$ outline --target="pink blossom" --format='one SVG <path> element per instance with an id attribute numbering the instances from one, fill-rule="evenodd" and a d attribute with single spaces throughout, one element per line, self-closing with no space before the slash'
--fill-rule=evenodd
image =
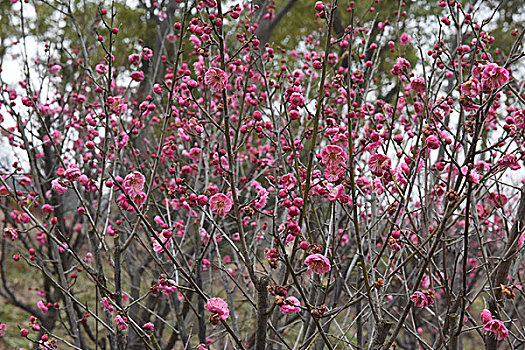
<path id="1" fill-rule="evenodd" d="M 161 85 L 159 84 L 154 84 L 153 89 L 156 94 L 161 95 L 163 91 L 163 89 Z"/>
<path id="2" fill-rule="evenodd" d="M 508 202 L 508 198 L 505 194 L 492 192 L 493 193 L 490 193 L 488 198 L 491 203 L 495 206 L 500 208 L 504 207 L 507 203 Z"/>
<path id="3" fill-rule="evenodd" d="M 399 252 L 401 249 L 401 245 L 400 245 L 398 240 L 393 238 L 394 237 L 390 237 L 388 240 L 388 244 L 391 250 L 395 253 Z"/>
<path id="4" fill-rule="evenodd" d="M 467 166 L 463 166 L 461 169 L 461 173 L 465 176 L 467 176 L 468 181 L 473 182 L 471 183 L 479 184 L 479 181 L 481 177 L 479 173 L 475 170 L 473 169 L 469 170 L 469 169 Z"/>
<path id="5" fill-rule="evenodd" d="M 131 76 L 132 80 L 139 82 L 144 80 L 144 72 L 140 71 L 135 71 L 131 73 Z"/>
<path id="6" fill-rule="evenodd" d="M 411 298 L 410 298 L 413 303 L 414 301 L 415 306 L 419 308 L 424 308 L 429 305 L 429 302 L 426 295 L 423 293 L 419 291 L 417 291 L 412 294 Z"/>
<path id="7" fill-rule="evenodd" d="M 488 332 L 493 333 L 497 338 L 497 340 L 501 340 L 505 339 L 508 335 L 508 329 L 507 329 L 502 321 L 497 319 L 491 319 L 484 325 L 483 329 Z"/>
<path id="8" fill-rule="evenodd" d="M 202 260 L 202 269 L 203 271 L 207 271 L 210 266 L 211 266 L 211 262 L 208 259 L 204 258 Z"/>
<path id="9" fill-rule="evenodd" d="M 300 107 L 304 105 L 304 97 L 299 93 L 295 92 L 293 93 L 292 93 L 289 99 L 291 106 L 295 108 Z"/>
<path id="10" fill-rule="evenodd" d="M 410 84 L 410 89 L 411 89 L 417 93 L 424 93 L 425 91 L 425 82 L 423 78 L 416 78 L 412 80 Z"/>
<path id="11" fill-rule="evenodd" d="M 209 298 L 206 304 L 205 309 L 213 313 L 212 317 L 214 317 L 216 323 L 213 324 L 219 324 L 221 320 L 226 320 L 228 317 L 230 312 L 228 306 L 228 304 L 221 298 L 216 297 L 216 298 Z"/>
<path id="12" fill-rule="evenodd" d="M 128 56 L 128 63 L 131 65 L 138 66 L 140 63 L 141 59 L 140 55 L 135 53 Z"/>
<path id="13" fill-rule="evenodd" d="M 54 141 L 57 143 L 61 142 L 62 138 L 61 137 L 62 135 L 60 131 L 56 130 L 57 131 L 54 131 L 52 136 L 53 136 Z M 76 100 L 78 103 L 82 103 L 85 102 L 86 98 L 85 95 L 81 94 L 79 94 L 76 96 Z M 56 137 L 59 136 L 58 138 Z"/>
<path id="14" fill-rule="evenodd" d="M 189 150 L 190 151 L 183 150 L 181 154 L 189 158 L 195 162 L 198 162 L 200 158 L 202 151 L 199 147 L 194 147 Z"/>
<path id="15" fill-rule="evenodd" d="M 346 161 L 347 155 L 343 149 L 339 146 L 335 145 L 326 145 L 321 151 L 321 155 L 322 163 L 328 166 L 335 166 L 340 164 Z"/>
<path id="16" fill-rule="evenodd" d="M 257 198 L 254 203 L 254 207 L 259 210 L 263 209 L 266 205 L 268 197 L 269 197 L 269 193 L 266 189 L 262 188 L 258 191 L 257 196 Z"/>
<path id="17" fill-rule="evenodd" d="M 308 272 L 319 274 L 325 273 L 330 271 L 331 267 L 330 262 L 328 258 L 320 254 L 312 254 L 307 257 L 304 262 L 309 268 Z"/>
<path id="18" fill-rule="evenodd" d="M 47 236 L 44 232 L 40 231 L 38 231 L 35 235 L 36 240 L 42 244 L 43 246 L 47 240 Z"/>
<path id="19" fill-rule="evenodd" d="M 328 184 L 327 186 L 329 193 L 328 192 L 328 197 L 330 201 L 336 201 L 344 192 L 344 185 L 340 184 L 336 186 L 331 185 L 333 184 Z"/>
<path id="20" fill-rule="evenodd" d="M 173 280 L 164 278 L 160 278 L 157 284 L 162 291 L 163 295 L 167 297 L 171 296 L 174 292 L 178 291 L 177 290 L 176 282 Z"/>
<path id="21" fill-rule="evenodd" d="M 351 75 L 351 79 L 355 82 L 363 83 L 364 81 L 364 73 L 360 70 L 354 70 Z"/>
<path id="22" fill-rule="evenodd" d="M 70 164 L 67 170 L 65 171 L 64 176 L 70 181 L 75 181 L 80 177 L 81 173 L 81 172 L 77 165 L 73 164 Z"/>
<path id="23" fill-rule="evenodd" d="M 151 59 L 153 56 L 153 51 L 149 48 L 145 47 L 147 48 L 143 48 L 142 53 L 142 59 L 147 60 Z"/>
<path id="24" fill-rule="evenodd" d="M 127 317 L 122 317 L 121 315 L 117 315 L 115 318 L 115 322 L 117 326 L 118 329 L 122 331 L 123 330 L 127 329 L 128 327 L 127 321 Z"/>
<path id="25" fill-rule="evenodd" d="M 476 62 L 472 68 L 472 74 L 473 78 L 478 79 L 476 80 L 481 80 L 481 76 L 484 66 L 481 64 L 477 63 Z"/>
<path id="26" fill-rule="evenodd" d="M 498 160 L 498 163 L 499 167 L 504 168 L 509 168 L 512 170 L 517 170 L 521 168 L 521 166 L 518 162 L 516 155 L 512 154 L 507 154 L 502 157 L 502 158 Z"/>
<path id="27" fill-rule="evenodd" d="M 127 132 L 122 131 L 119 135 L 118 142 L 118 147 L 119 149 L 123 149 L 128 143 L 129 139 L 129 136 L 125 133 Z"/>
<path id="28" fill-rule="evenodd" d="M 373 174 L 377 176 L 383 176 L 384 173 L 390 171 L 390 168 L 391 162 L 390 158 L 384 155 L 380 154 L 375 154 L 373 155 L 372 155 L 368 162 L 368 165 L 372 173 Z"/>
<path id="29" fill-rule="evenodd" d="M 399 43 L 404 46 L 408 45 L 411 41 L 412 39 L 410 35 L 406 33 L 402 33 L 400 37 Z"/>
<path id="30" fill-rule="evenodd" d="M 121 195 L 117 197 L 117 203 L 122 210 L 125 210 L 130 212 L 134 212 L 135 210 L 132 205 L 128 202 L 128 200 L 125 195 L 121 194 Z"/>
<path id="31" fill-rule="evenodd" d="M 297 181 L 294 175 L 290 173 L 287 173 L 279 178 L 279 188 L 287 189 L 288 190 L 292 190 L 295 186 Z"/>
<path id="32" fill-rule="evenodd" d="M 118 229 L 113 228 L 113 226 L 112 225 L 108 225 L 106 231 L 109 235 L 113 237 L 114 236 L 118 233 Z"/>
<path id="33" fill-rule="evenodd" d="M 158 225 L 163 227 L 164 228 L 168 227 L 167 226 L 167 225 L 162 218 L 163 217 L 161 217 L 157 215 L 157 216 L 154 217 L 155 224 L 156 222 Z"/>
<path id="34" fill-rule="evenodd" d="M 64 194 L 68 189 L 68 187 L 64 185 L 63 184 L 59 179 L 56 179 L 52 181 L 52 189 L 56 191 L 56 192 L 60 194 Z"/>
<path id="35" fill-rule="evenodd" d="M 380 195 L 384 193 L 385 189 L 382 183 L 380 178 L 374 178 L 372 182 L 372 186 L 373 192 L 377 194 L 378 195 Z"/>
<path id="36" fill-rule="evenodd" d="M 52 65 L 49 69 L 50 72 L 53 73 L 58 73 L 62 68 L 59 64 L 56 64 Z"/>
<path id="37" fill-rule="evenodd" d="M 404 58 L 399 58 L 397 59 L 397 63 L 393 65 L 392 72 L 392 74 L 399 76 L 401 80 L 405 81 L 407 80 L 405 76 L 408 72 L 411 67 L 409 61 Z"/>
<path id="38" fill-rule="evenodd" d="M 283 304 L 280 305 L 281 312 L 284 314 L 290 314 L 301 311 L 300 305 L 301 307 L 301 305 L 300 301 L 296 298 L 292 296 L 286 298 Z"/>
<path id="39" fill-rule="evenodd" d="M 110 103 L 110 108 L 112 112 L 117 114 L 119 115 L 124 113 L 127 111 L 128 107 L 127 105 L 122 98 L 118 97 L 112 97 L 108 98 L 108 103 Z"/>
<path id="40" fill-rule="evenodd" d="M 464 55 L 466 53 L 470 52 L 471 49 L 469 45 L 462 45 L 458 47 L 457 51 L 459 55 Z"/>
<path id="41" fill-rule="evenodd" d="M 205 73 L 205 84 L 217 91 L 225 88 L 227 81 L 227 74 L 222 70 L 218 68 L 212 67 Z"/>
<path id="42" fill-rule="evenodd" d="M 325 7 L 323 2 L 321 1 L 317 1 L 314 6 L 315 10 L 318 12 L 319 12 L 323 11 L 324 7 Z"/>
<path id="43" fill-rule="evenodd" d="M 465 95 L 469 97 L 474 97 L 479 96 L 482 90 L 482 86 L 480 82 L 475 78 L 473 78 L 461 84 L 460 85 L 460 92 Z"/>
<path id="44" fill-rule="evenodd" d="M 66 251 L 69 247 L 67 243 L 65 242 L 61 243 L 63 244 L 58 244 L 57 247 L 60 253 L 62 253 Z"/>
<path id="45" fill-rule="evenodd" d="M 28 107 L 32 107 L 33 106 L 33 102 L 29 97 L 25 96 L 24 95 L 21 99 L 21 100 L 23 104 L 24 105 Z"/>
<path id="46" fill-rule="evenodd" d="M 512 114 L 512 118 L 517 128 L 521 129 L 525 129 L 525 109 L 520 110 L 516 111 Z"/>
<path id="47" fill-rule="evenodd" d="M 340 178 L 344 173 L 345 169 L 339 165 L 335 165 L 337 166 L 330 166 L 324 169 L 323 173 L 326 179 L 331 182 L 335 182 L 339 180 Z"/>
<path id="48" fill-rule="evenodd" d="M 191 35 L 189 39 L 193 44 L 195 48 L 197 48 L 201 46 L 202 44 L 201 40 L 196 36 L 195 35 Z"/>
<path id="49" fill-rule="evenodd" d="M 6 324 L 2 323 L 0 323 L 0 337 L 5 335 L 6 329 L 7 328 Z"/>
<path id="50" fill-rule="evenodd" d="M 106 65 L 102 63 L 96 65 L 95 69 L 97 73 L 102 74 L 104 74 L 108 72 L 108 69 Z"/>
<path id="51" fill-rule="evenodd" d="M 438 137 L 434 135 L 430 135 L 432 136 L 427 137 L 425 141 L 428 148 L 431 149 L 438 149 L 440 145 L 440 141 Z"/>
<path id="52" fill-rule="evenodd" d="M 205 231 L 207 230 L 202 229 L 200 233 L 200 237 L 203 244 L 203 245 L 207 245 L 210 238 L 211 238 L 209 234 Z M 223 239 L 221 234 L 220 233 L 216 233 L 218 234 L 215 234 L 215 239 L 217 243 L 221 242 Z M 226 258 L 225 263 L 230 261 L 226 261 L 226 260 L 231 258 L 228 255 L 227 257 L 226 255 L 225 260 Z"/>
<path id="53" fill-rule="evenodd" d="M 142 327 L 143 329 L 153 332 L 154 328 L 154 324 L 150 322 L 145 323 Z"/>
<path id="54" fill-rule="evenodd" d="M 156 253 L 161 253 L 165 250 L 164 249 L 169 247 L 172 235 L 172 231 L 170 230 L 163 230 L 159 236 L 158 234 L 158 237 L 161 243 L 156 239 L 152 237 L 153 244 L 153 248 Z"/>
<path id="55" fill-rule="evenodd" d="M 37 305 L 43 313 L 46 313 L 48 311 L 48 307 L 46 305 L 43 301 L 38 301 Z"/>
<path id="56" fill-rule="evenodd" d="M 492 315 L 490 311 L 486 309 L 485 309 L 481 311 L 481 318 L 482 322 L 484 325 L 486 324 L 493 319 Z"/>
<path id="57" fill-rule="evenodd" d="M 356 185 L 366 194 L 371 194 L 371 183 L 366 177 L 362 176 L 357 179 L 356 180 Z"/>
<path id="58" fill-rule="evenodd" d="M 101 298 L 100 302 L 104 307 L 107 310 L 111 312 L 115 309 L 114 308 L 113 305 L 112 305 L 107 297 L 102 297 L 104 298 Z"/>
<path id="59" fill-rule="evenodd" d="M 145 177 L 139 172 L 135 171 L 128 175 L 127 175 L 122 184 L 123 190 L 124 188 L 124 193 L 132 197 L 139 195 L 142 191 L 144 187 L 145 181 Z"/>
<path id="60" fill-rule="evenodd" d="M 85 255 L 84 259 L 83 259 L 86 264 L 90 264 L 91 262 L 92 257 L 93 259 L 93 254 L 89 252 Z"/>
<path id="61" fill-rule="evenodd" d="M 16 229 L 12 227 L 9 226 L 9 227 L 4 228 L 4 236 L 12 241 L 15 241 L 18 237 L 18 233 Z"/>
<path id="62" fill-rule="evenodd" d="M 209 203 L 211 211 L 216 214 L 221 216 L 225 216 L 229 213 L 232 208 L 233 204 L 233 202 L 229 197 L 222 193 L 217 193 L 209 198 Z"/>
<path id="63" fill-rule="evenodd" d="M 80 176 L 78 180 L 80 181 L 83 187 L 85 187 L 86 191 L 89 192 L 96 192 L 98 189 L 98 183 L 93 180 L 88 178 L 87 176 L 83 174 L 83 175 Z"/>
<path id="64" fill-rule="evenodd" d="M 9 193 L 9 189 L 5 186 L 0 186 L 0 196 L 8 196 L 10 192 Z"/>
<path id="65" fill-rule="evenodd" d="M 507 69 L 498 65 L 494 63 L 488 63 L 483 70 L 481 74 L 481 81 L 484 87 L 491 91 L 496 90 L 502 87 L 509 79 L 509 73 Z"/>

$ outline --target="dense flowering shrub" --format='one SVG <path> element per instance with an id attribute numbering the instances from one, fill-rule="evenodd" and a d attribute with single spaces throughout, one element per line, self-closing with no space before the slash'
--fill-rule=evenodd
<path id="1" fill-rule="evenodd" d="M 15 341 L 41 349 L 155 349 L 190 348 L 205 349 L 330 348 L 389 349 L 394 345 L 407 349 L 476 348 L 518 347 L 523 345 L 523 271 L 525 208 L 523 165 L 525 157 L 525 98 L 521 71 L 523 35 L 513 31 L 516 45 L 503 51 L 486 27 L 491 20 L 476 19 L 471 10 L 454 1 L 428 2 L 440 19 L 431 24 L 437 31 L 423 40 L 407 26 L 405 4 L 380 21 L 373 6 L 360 13 L 355 2 L 319 1 L 310 5 L 320 29 L 305 36 L 298 51 L 266 43 L 263 24 L 281 16 L 273 1 L 232 3 L 218 0 L 153 2 L 147 10 L 157 17 L 159 43 L 153 48 L 124 38 L 123 31 L 132 24 L 120 17 L 118 3 L 106 1 L 91 13 L 96 19 L 91 28 L 81 28 L 67 6 L 12 1 L 13 12 L 31 8 L 38 16 L 51 10 L 74 30 L 77 38 L 59 53 L 46 44 L 42 57 L 19 56 L 23 77 L 18 82 L 2 81 L 0 118 L 4 153 L 0 181 L 2 217 L 0 296 L 8 307 L 25 312 L 17 321 L 0 319 L 0 344 Z M 343 27 L 336 12 L 346 9 L 352 16 Z M 130 53 L 116 47 L 126 42 Z"/>

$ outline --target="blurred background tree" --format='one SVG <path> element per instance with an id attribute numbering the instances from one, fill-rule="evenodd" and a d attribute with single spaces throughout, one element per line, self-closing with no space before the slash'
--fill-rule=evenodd
<path id="1" fill-rule="evenodd" d="M 18 42 L 24 32 L 33 39 L 36 47 L 31 47 L 29 54 L 35 51 L 40 55 L 44 53 L 43 45 L 48 44 L 52 52 L 58 53 L 62 62 L 81 50 L 81 43 L 85 43 L 90 64 L 102 61 L 105 55 L 100 45 L 96 45 L 97 36 L 108 32 L 100 18 L 91 15 L 112 3 L 86 0 L 77 0 L 66 3 L 54 0 L 34 1 L 36 13 L 26 6 L 26 13 L 18 10 L 8 1 L 0 2 L 0 64 L 7 56 L 20 54 L 21 50 L 11 44 Z M 154 60 L 143 62 L 142 70 L 146 71 L 157 64 L 161 64 L 156 77 L 146 76 L 143 86 L 152 85 L 153 81 L 161 79 L 162 65 L 162 56 L 166 57 L 165 62 L 169 65 L 175 53 L 173 22 L 181 16 L 185 2 L 162 0 L 141 0 L 137 2 L 116 2 L 113 26 L 119 29 L 118 38 L 114 43 L 116 52 L 123 53 L 116 56 L 114 64 L 116 76 L 129 68 L 126 57 L 144 47 L 152 48 L 155 55 Z M 428 51 L 429 35 L 436 39 L 439 31 L 435 21 L 449 10 L 435 6 L 436 0 L 412 1 L 376 0 L 364 1 L 340 2 L 334 25 L 334 37 L 340 37 L 353 25 L 355 29 L 363 28 L 373 31 L 369 44 L 375 41 L 397 41 L 400 34 L 407 28 L 419 34 L 415 39 L 422 47 L 424 52 Z M 254 8 L 252 18 L 258 25 L 257 35 L 263 48 L 265 43 L 288 50 L 306 51 L 305 38 L 309 35 L 318 36 L 322 21 L 315 19 L 314 0 L 255 0 L 243 5 Z M 503 43 L 503 50 L 491 53 L 504 58 L 511 48 L 513 40 L 511 30 L 523 28 L 524 4 L 522 0 L 487 1 L 476 0 L 462 2 L 462 7 L 472 14 L 488 18 L 494 14 L 494 19 L 486 31 Z M 414 63 L 420 54 L 411 46 L 406 52 L 390 52 L 385 48 L 379 53 L 378 72 L 387 72 L 395 59 L 401 55 Z M 368 61 L 372 53 L 361 45 L 354 45 L 355 58 L 364 53 Z M 382 86 L 389 79 L 384 76 L 378 76 L 377 85 Z M 359 41 L 367 35 L 357 30 L 354 39 Z M 226 7 L 244 4 L 237 1 L 225 1 Z M 378 30 L 378 23 L 388 23 L 383 31 Z M 456 44 L 452 39 L 447 45 L 453 50 Z M 346 49 L 340 49 L 339 57 L 344 56 Z M 448 28 L 450 36 L 456 35 L 452 28 Z M 464 34 L 464 41 L 472 39 Z M 349 8 L 351 2 L 353 10 Z"/>

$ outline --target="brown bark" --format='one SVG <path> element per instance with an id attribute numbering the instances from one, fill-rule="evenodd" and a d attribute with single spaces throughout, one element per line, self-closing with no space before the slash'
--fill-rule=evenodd
<path id="1" fill-rule="evenodd" d="M 260 43 L 261 49 L 268 42 L 271 36 L 273 30 L 284 16 L 293 6 L 298 0 L 290 0 L 278 10 L 273 19 L 265 19 L 263 18 L 267 1 L 258 1 L 255 3 L 259 5 L 258 15 L 260 19 L 258 21 L 259 28 L 257 28 L 256 35 Z"/>

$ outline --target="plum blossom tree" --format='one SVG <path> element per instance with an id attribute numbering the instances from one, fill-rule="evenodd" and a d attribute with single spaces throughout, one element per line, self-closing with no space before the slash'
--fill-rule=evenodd
<path id="1" fill-rule="evenodd" d="M 521 348 L 525 342 L 523 277 L 525 198 L 523 168 L 525 157 L 525 101 L 523 74 L 523 30 L 507 30 L 503 39 L 491 34 L 492 24 L 506 8 L 503 3 L 486 16 L 458 1 L 429 2 L 434 34 L 415 31 L 405 13 L 416 9 L 400 1 L 395 11 L 335 0 L 308 3 L 315 30 L 301 38 L 300 48 L 271 45 L 269 24 L 281 21 L 296 1 L 286 1 L 279 12 L 274 1 L 140 1 L 129 8 L 115 1 L 69 5 L 48 0 L 34 3 L 13 0 L 9 5 L 20 25 L 20 36 L 8 49 L 19 52 L 20 81 L 0 80 L 0 125 L 5 152 L 12 160 L 1 165 L 0 188 L 1 225 L 0 296 L 12 316 L 0 311 L 0 345 L 8 347 L 95 349 L 377 349 Z M 28 48 L 39 30 L 29 25 L 49 15 L 76 34 L 61 41 L 44 40 L 33 54 Z M 126 34 L 136 14 L 155 23 L 156 35 L 136 40 Z"/>

